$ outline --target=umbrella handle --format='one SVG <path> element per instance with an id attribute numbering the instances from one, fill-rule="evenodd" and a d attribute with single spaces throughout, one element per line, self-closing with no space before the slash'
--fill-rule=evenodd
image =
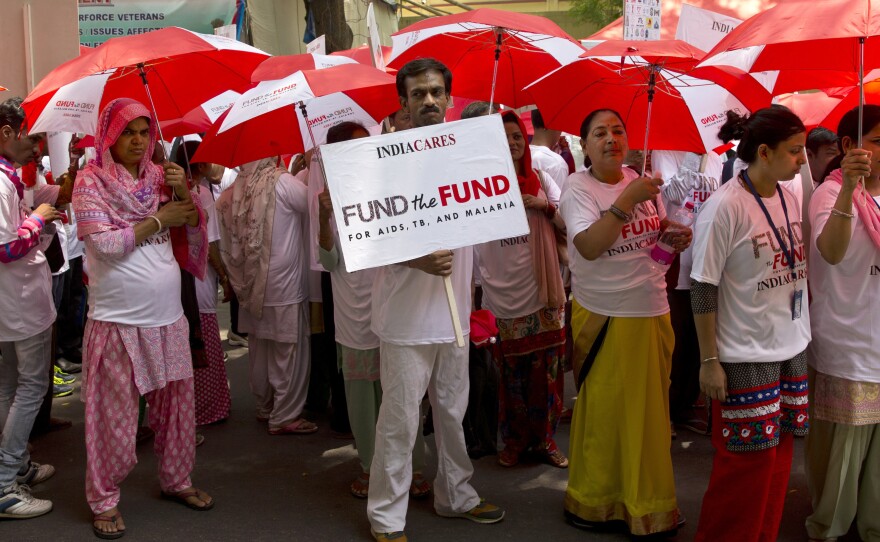
<path id="1" fill-rule="evenodd" d="M 643 161 L 641 169 L 641 175 L 644 176 L 646 168 L 648 153 L 648 146 L 651 118 L 653 102 L 655 93 L 656 75 L 655 66 L 651 65 L 647 91 L 648 101 L 644 142 L 643 149 Z"/>

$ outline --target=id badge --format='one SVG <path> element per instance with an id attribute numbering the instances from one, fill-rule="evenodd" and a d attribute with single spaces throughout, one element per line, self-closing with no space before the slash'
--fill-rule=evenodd
<path id="1" fill-rule="evenodd" d="M 792 315 L 792 320 L 796 320 L 801 318 L 802 309 L 803 289 L 798 289 L 793 292 L 792 299 L 791 307 Z"/>

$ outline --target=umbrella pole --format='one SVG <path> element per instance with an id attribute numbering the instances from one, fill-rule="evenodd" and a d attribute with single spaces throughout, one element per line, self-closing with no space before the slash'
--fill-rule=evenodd
<path id="1" fill-rule="evenodd" d="M 139 72 L 141 78 L 154 116 L 160 140 L 164 142 L 165 141 L 162 132 L 157 111 L 153 100 L 147 80 L 144 63 L 138 63 L 137 65 Z M 164 143 L 163 145 L 163 151 L 164 149 Z"/>
<path id="2" fill-rule="evenodd" d="M 301 113 L 306 123 L 309 135 L 314 149 L 317 155 L 317 159 L 326 186 L 327 178 L 326 173 L 320 151 L 316 143 L 313 132 L 310 125 L 306 105 L 304 101 L 300 101 L 299 105 Z M 304 152 L 304 160 L 305 158 L 305 150 Z"/>
<path id="3" fill-rule="evenodd" d="M 641 175 L 644 176 L 646 168 L 648 153 L 648 147 L 649 135 L 653 102 L 655 92 L 656 78 L 655 66 L 653 64 L 650 68 L 650 72 L 648 86 L 648 100 L 646 124 L 643 151 L 643 161 L 641 169 Z"/>
<path id="4" fill-rule="evenodd" d="M 858 127 L 858 148 L 862 148 L 863 118 L 863 113 L 865 97 L 864 92 L 864 56 L 865 38 L 860 36 L 859 41 L 859 64 L 858 68 L 859 72 L 859 104 Z"/>
<path id="5" fill-rule="evenodd" d="M 489 104 L 489 112 L 492 113 L 494 102 L 494 95 L 496 87 L 498 67 L 500 56 L 504 30 L 501 28 L 496 28 L 497 40 L 496 38 L 495 58 L 494 63 L 492 83 Z"/>

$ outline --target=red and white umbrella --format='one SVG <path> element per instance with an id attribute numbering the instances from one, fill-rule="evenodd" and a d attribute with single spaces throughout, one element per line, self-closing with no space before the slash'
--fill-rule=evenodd
<path id="1" fill-rule="evenodd" d="M 243 91 L 251 85 L 250 74 L 257 65 L 269 56 L 266 52 L 228 38 L 198 33 L 175 27 L 169 27 L 144 34 L 115 38 L 61 65 L 48 74 L 27 97 L 23 105 L 33 131 L 62 131 L 94 134 L 99 112 L 107 102 L 120 97 L 135 98 L 151 108 L 159 121 L 181 118 L 191 110 L 227 90 Z"/>
<path id="2" fill-rule="evenodd" d="M 281 79 L 290 75 L 297 71 L 322 69 L 343 64 L 352 64 L 358 61 L 344 56 L 323 55 L 311 53 L 293 55 L 274 56 L 267 59 L 258 65 L 251 75 L 251 81 L 255 83 L 263 81 Z"/>
<path id="3" fill-rule="evenodd" d="M 216 120 L 227 110 L 231 107 L 234 102 L 241 94 L 234 91 L 226 91 L 192 110 L 179 119 L 160 121 L 160 125 L 164 137 L 169 141 L 181 136 L 207 131 Z"/>
<path id="4" fill-rule="evenodd" d="M 343 56 L 353 59 L 359 63 L 372 66 L 373 64 L 372 52 L 368 45 L 363 45 L 356 48 L 333 52 L 329 56 Z M 389 60 L 392 48 L 387 46 L 381 46 L 381 50 L 386 66 Z"/>
<path id="5" fill-rule="evenodd" d="M 704 154 L 723 144 L 717 137 L 718 129 L 725 120 L 725 112 L 730 109 L 743 113 L 748 111 L 744 104 L 724 88 L 712 82 L 664 69 L 653 70 L 633 69 L 631 64 L 621 67 L 599 60 L 586 58 L 562 67 L 524 89 L 533 97 L 547 126 L 571 133 L 580 133 L 581 123 L 590 112 L 597 109 L 613 109 L 622 115 L 630 141 L 640 144 L 647 138 L 647 150 L 681 150 Z M 649 82 L 652 72 L 655 76 L 652 112 L 649 117 Z"/>
<path id="6" fill-rule="evenodd" d="M 430 56 L 444 63 L 453 73 L 453 95 L 508 105 L 514 108 L 532 104 L 527 94 L 520 92 L 525 86 L 561 66 L 574 61 L 585 49 L 553 22 L 543 17 L 486 8 L 482 8 L 457 14 L 430 18 L 411 25 L 392 35 L 392 50 L 388 64 L 392 68 L 399 69 L 410 60 Z"/>
<path id="7" fill-rule="evenodd" d="M 386 116 L 399 109 L 394 77 L 372 67 L 354 63 L 318 70 L 299 71 L 283 79 L 262 82 L 240 96 L 229 110 L 220 117 L 206 134 L 193 160 L 214 163 L 233 167 L 270 156 L 303 152 L 326 140 L 326 133 L 333 126 L 345 121 L 359 122 L 368 128 L 377 126 Z"/>

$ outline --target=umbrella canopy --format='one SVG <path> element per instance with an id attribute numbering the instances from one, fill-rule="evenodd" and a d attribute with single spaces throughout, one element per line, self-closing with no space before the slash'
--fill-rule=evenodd
<path id="1" fill-rule="evenodd" d="M 179 118 L 208 100 L 227 90 L 243 91 L 250 86 L 250 74 L 257 65 L 269 56 L 264 52 L 235 40 L 213 35 L 201 34 L 175 27 L 169 27 L 144 34 L 115 38 L 61 65 L 48 74 L 27 97 L 23 105 L 33 131 L 60 131 L 94 133 L 99 112 L 107 102 L 119 97 L 129 97 L 140 101 L 149 107 L 153 104 L 154 113 L 160 121 Z M 143 79 L 149 84 L 149 95 Z"/>
<path id="2" fill-rule="evenodd" d="M 668 69 L 685 72 L 693 69 L 704 56 L 705 52 L 681 40 L 657 40 L 647 41 L 625 40 L 608 40 L 599 44 L 579 56 L 586 58 L 602 58 L 611 62 L 618 58 L 633 58 L 636 65 L 645 64 L 654 65 Z"/>
<path id="3" fill-rule="evenodd" d="M 790 108 L 803 120 L 808 129 L 818 126 L 823 126 L 833 131 L 837 130 L 840 121 L 844 114 L 859 105 L 859 85 L 823 89 L 816 92 L 797 94 L 789 94 L 778 97 L 777 102 Z M 869 104 L 880 105 L 880 70 L 874 70 L 865 77 L 864 91 L 865 103 Z"/>
<path id="4" fill-rule="evenodd" d="M 353 59 L 359 63 L 371 66 L 373 65 L 372 53 L 368 45 L 363 45 L 356 48 L 333 52 L 329 56 L 343 56 Z M 381 46 L 381 50 L 387 66 L 392 47 L 385 46 Z"/>
<path id="5" fill-rule="evenodd" d="M 650 70 L 617 67 L 594 59 L 583 59 L 562 67 L 524 89 L 533 97 L 548 127 L 576 134 L 580 133 L 580 124 L 590 112 L 597 109 L 612 109 L 621 114 L 626 125 L 631 148 L 641 148 L 648 126 L 649 111 L 648 90 Z M 725 120 L 725 112 L 730 109 L 743 113 L 747 112 L 745 105 L 724 88 L 712 82 L 663 69 L 655 71 L 655 90 L 649 135 L 647 146 L 649 150 L 681 150 L 703 154 L 721 145 L 716 133 Z"/>
<path id="6" fill-rule="evenodd" d="M 240 94 L 233 91 L 226 91 L 195 108 L 179 119 L 160 121 L 162 132 L 167 141 L 171 141 L 176 137 L 207 131 L 211 126 L 225 111 L 229 109 Z"/>
<path id="7" fill-rule="evenodd" d="M 270 156 L 303 152 L 313 147 L 312 135 L 316 144 L 324 142 L 329 128 L 344 121 L 357 121 L 367 128 L 378 125 L 386 116 L 399 109 L 394 77 L 372 67 L 354 63 L 318 70 L 299 71 L 283 79 L 262 82 L 239 97 L 230 109 L 217 120 L 205 136 L 193 160 L 220 164 L 232 167 Z M 308 117 L 307 123 L 301 105 L 305 106 Z"/>
<path id="8" fill-rule="evenodd" d="M 267 59 L 260 63 L 251 75 L 251 81 L 255 83 L 263 81 L 281 79 L 290 75 L 297 71 L 322 69 L 338 65 L 357 63 L 354 59 L 343 56 L 323 55 L 312 53 L 294 55 L 274 56 Z"/>
<path id="9" fill-rule="evenodd" d="M 399 69 L 410 60 L 430 56 L 444 63 L 453 73 L 453 95 L 519 107 L 531 104 L 529 96 L 521 92 L 522 88 L 560 66 L 576 60 L 585 49 L 553 22 L 543 17 L 484 8 L 453 15 L 434 17 L 418 22 L 392 35 L 392 50 L 388 64 L 392 68 Z"/>

